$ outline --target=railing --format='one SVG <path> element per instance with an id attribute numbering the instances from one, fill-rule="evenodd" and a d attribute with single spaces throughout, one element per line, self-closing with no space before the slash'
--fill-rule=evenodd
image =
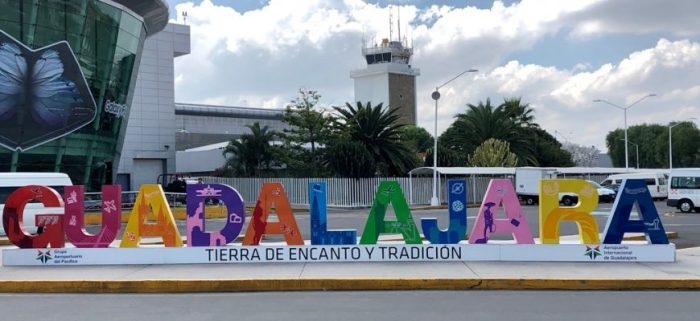
<path id="1" fill-rule="evenodd" d="M 241 195 L 247 206 L 254 206 L 264 182 L 279 182 L 284 186 L 287 197 L 292 205 L 304 207 L 309 205 L 309 192 L 308 185 L 312 182 L 326 182 L 326 201 L 328 206 L 335 207 L 370 207 L 375 197 L 377 187 L 381 181 L 397 181 L 400 185 L 405 198 L 410 205 L 429 205 L 432 195 L 432 177 L 394 177 L 354 179 L 350 178 L 239 178 L 201 177 L 203 183 L 221 183 L 234 187 Z M 481 203 L 489 182 L 493 178 L 503 178 L 503 176 L 471 176 L 465 177 L 451 176 L 450 179 L 465 179 L 468 185 L 467 198 L 468 203 L 475 204 Z M 85 193 L 84 203 L 86 212 L 97 212 L 101 210 L 101 192 L 96 192 Z M 185 206 L 186 194 L 166 192 L 165 196 L 170 206 L 174 208 Z M 122 208 L 126 210 L 133 208 L 139 191 L 123 191 L 122 196 Z M 446 203 L 446 188 L 447 180 L 441 177 L 439 181 L 438 195 L 442 205 Z M 566 178 L 581 178 L 599 181 L 603 179 L 605 175 L 570 175 Z"/>
<path id="2" fill-rule="evenodd" d="M 312 182 L 325 182 L 327 186 L 327 205 L 334 207 L 371 207 L 377 187 L 381 181 L 398 181 L 405 197 L 409 204 L 415 205 L 430 204 L 432 193 L 432 177 L 415 177 L 411 179 L 405 177 L 391 178 L 364 178 L 360 179 L 344 178 L 239 178 L 201 177 L 203 183 L 220 183 L 234 187 L 241 195 L 247 206 L 254 206 L 264 182 L 280 182 L 284 187 L 288 198 L 291 204 L 297 206 L 309 206 L 308 184 Z M 101 193 L 97 192 L 85 193 L 85 211 L 101 211 Z M 165 195 L 170 207 L 181 207 L 185 205 L 185 193 L 170 193 L 166 192 Z M 132 209 L 139 191 L 123 191 L 122 196 L 122 209 Z M 476 179 L 479 190 L 476 194 L 480 197 L 488 184 L 488 179 Z M 469 193 L 469 202 L 474 202 L 473 193 Z M 445 182 L 441 182 L 441 189 L 445 190 Z M 443 191 L 440 195 L 446 195 Z"/>
<path id="3" fill-rule="evenodd" d="M 226 184 L 235 188 L 242 196 L 247 206 L 254 206 L 264 182 L 280 182 L 284 187 L 288 198 L 291 204 L 297 206 L 309 206 L 309 195 L 308 184 L 312 182 L 326 182 L 327 205 L 333 207 L 370 207 L 374 199 L 377 187 L 381 181 L 398 181 L 409 205 L 429 205 L 432 195 L 432 177 L 394 177 L 353 179 L 349 178 L 235 178 L 213 177 L 201 177 L 203 183 L 217 183 Z M 467 181 L 468 187 L 468 203 L 477 204 L 481 202 L 489 182 L 493 178 L 504 178 L 500 176 L 473 176 L 463 177 L 451 176 L 450 179 L 463 179 Z M 97 193 L 86 193 L 85 202 L 86 211 L 99 211 L 101 194 Z M 185 207 L 185 193 L 166 193 L 165 195 L 171 207 Z M 138 191 L 124 191 L 122 195 L 122 205 L 124 209 L 131 209 L 134 205 Z M 444 205 L 447 197 L 446 188 L 447 180 L 441 178 L 439 182 L 438 195 Z M 599 177 L 586 176 L 577 178 L 599 180 Z"/>
<path id="4" fill-rule="evenodd" d="M 85 193 L 84 206 L 86 211 L 88 212 L 101 211 L 101 192 L 91 192 L 89 193 Z M 186 195 L 185 193 L 177 193 L 165 192 L 165 196 L 171 208 L 176 207 L 184 207 Z M 139 191 L 122 191 L 122 209 L 129 209 L 133 208 Z"/>
<path id="5" fill-rule="evenodd" d="M 397 181 L 401 186 L 404 196 L 410 205 L 428 205 L 432 196 L 432 177 L 401 177 L 369 178 L 356 179 L 350 178 L 234 178 L 212 177 L 201 177 L 204 183 L 220 183 L 232 186 L 240 193 L 248 206 L 252 205 L 257 199 L 263 183 L 268 182 L 280 182 L 284 187 L 291 205 L 308 206 L 309 202 L 308 186 L 309 182 L 326 182 L 327 205 L 335 207 L 371 207 L 377 187 L 381 181 Z M 466 177 L 470 190 L 468 197 L 468 203 L 480 203 L 491 177 Z M 440 186 L 440 198 L 444 204 L 446 201 L 446 181 L 442 179 Z M 457 179 L 461 177 L 452 177 L 449 179 Z"/>

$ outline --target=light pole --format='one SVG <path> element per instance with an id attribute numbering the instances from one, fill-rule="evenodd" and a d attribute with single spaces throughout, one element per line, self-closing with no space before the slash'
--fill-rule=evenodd
<path id="1" fill-rule="evenodd" d="M 672 128 L 673 128 L 683 123 L 684 122 L 676 122 L 674 125 L 672 121 L 669 125 L 669 169 L 672 169 Z M 686 120 L 686 121 L 690 120 L 694 120 L 698 118 L 692 117 L 687 119 Z"/>
<path id="2" fill-rule="evenodd" d="M 633 142 L 629 141 L 628 143 L 634 145 L 636 149 L 636 164 L 637 162 L 636 168 L 638 169 L 640 168 L 639 163 L 639 153 L 638 144 L 637 144 Z M 621 139 L 619 140 L 623 141 L 625 140 Z"/>
<path id="3" fill-rule="evenodd" d="M 440 97 L 439 89 L 453 81 L 463 75 L 470 72 L 477 72 L 477 69 L 468 69 L 450 79 L 441 85 L 436 87 L 434 92 L 431 94 L 431 98 L 435 100 L 435 112 L 434 131 L 433 166 L 433 186 L 431 202 L 431 206 L 438 206 L 440 202 L 437 196 L 437 142 L 438 138 L 437 134 L 438 114 L 438 101 Z"/>
<path id="4" fill-rule="evenodd" d="M 631 104 L 625 107 L 618 105 L 602 99 L 596 99 L 592 102 L 598 102 L 605 103 L 612 106 L 624 111 L 624 131 L 625 139 L 624 137 L 625 143 L 625 166 L 626 172 L 629 168 L 628 149 L 628 141 L 627 128 L 628 130 L 627 121 L 627 110 L 635 105 L 640 102 L 650 97 L 656 96 L 656 94 L 648 94 L 643 97 L 639 99 Z"/>
<path id="5" fill-rule="evenodd" d="M 564 139 L 564 140 L 567 144 L 569 141 L 568 137 L 574 133 L 570 132 L 569 133 L 568 135 L 567 135 L 563 133 L 558 131 L 559 130 L 555 130 L 554 132 L 555 136 L 558 136 Z"/>

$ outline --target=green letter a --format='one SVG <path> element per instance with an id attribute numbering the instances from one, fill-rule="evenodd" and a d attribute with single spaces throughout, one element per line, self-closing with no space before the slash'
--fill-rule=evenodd
<path id="1" fill-rule="evenodd" d="M 360 240 L 360 244 L 376 244 L 380 233 L 385 233 L 398 234 L 402 234 L 406 244 L 422 244 L 421 238 L 413 219 L 410 210 L 397 181 L 384 181 L 379 184 L 371 210 L 366 224 Z M 384 221 L 388 206 L 391 202 L 397 221 Z"/>

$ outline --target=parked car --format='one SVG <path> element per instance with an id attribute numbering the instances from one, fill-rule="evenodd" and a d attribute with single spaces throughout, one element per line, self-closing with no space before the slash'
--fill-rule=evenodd
<path id="1" fill-rule="evenodd" d="M 682 169 L 673 169 L 670 174 L 670 187 L 667 202 L 667 206 L 674 207 L 685 213 L 690 213 L 694 208 L 698 213 L 700 210 L 700 168 L 686 168 Z"/>
<path id="2" fill-rule="evenodd" d="M 599 202 L 613 202 L 616 196 L 616 192 L 613 190 L 602 186 L 596 182 L 588 180 L 586 181 L 590 183 L 596 187 L 599 197 Z M 560 204 L 567 206 L 572 206 L 578 202 L 578 196 L 573 193 L 560 193 L 559 198 L 560 196 Z"/>
<path id="3" fill-rule="evenodd" d="M 619 187 L 624 179 L 644 179 L 651 194 L 652 198 L 661 200 L 668 198 L 668 177 L 665 173 L 659 172 L 647 172 L 645 173 L 634 173 L 610 175 L 599 184 L 604 187 L 612 189 L 616 191 Z"/>

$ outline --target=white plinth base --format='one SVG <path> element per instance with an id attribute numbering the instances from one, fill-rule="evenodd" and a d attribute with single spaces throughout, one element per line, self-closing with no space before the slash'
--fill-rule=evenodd
<path id="1" fill-rule="evenodd" d="M 531 245 L 505 244 L 471 244 L 461 243 L 448 245 L 425 244 L 421 245 L 389 244 L 365 245 L 293 246 L 279 245 L 245 246 L 234 244 L 222 247 L 186 247 L 176 248 L 154 247 L 128 248 L 71 248 L 49 249 L 5 249 L 2 256 L 4 266 L 128 265 L 157 264 L 208 264 L 212 263 L 227 264 L 271 262 L 280 263 L 324 262 L 427 262 L 464 261 L 514 261 L 549 262 L 675 262 L 675 245 L 615 244 L 585 245 L 581 244 Z"/>

